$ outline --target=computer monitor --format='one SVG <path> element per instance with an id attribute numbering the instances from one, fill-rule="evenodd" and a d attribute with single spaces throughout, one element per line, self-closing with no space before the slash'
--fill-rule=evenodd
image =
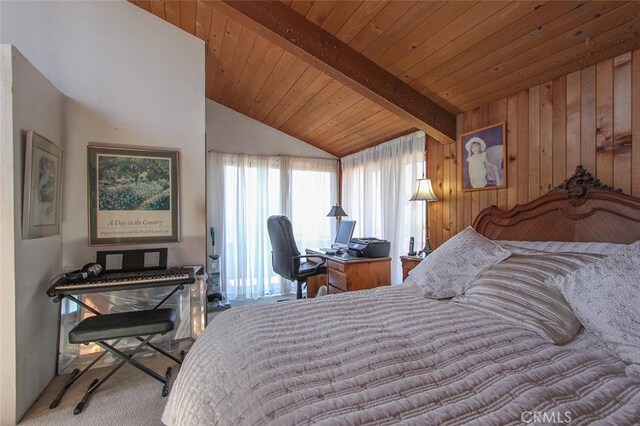
<path id="1" fill-rule="evenodd" d="M 352 220 L 344 220 L 340 221 L 335 240 L 333 244 L 332 243 L 332 248 L 341 249 L 347 248 L 353 234 L 356 222 Z"/>

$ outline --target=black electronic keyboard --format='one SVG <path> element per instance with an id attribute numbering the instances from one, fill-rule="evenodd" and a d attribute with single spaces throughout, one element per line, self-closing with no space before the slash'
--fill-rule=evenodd
<path id="1" fill-rule="evenodd" d="M 195 272 L 193 267 L 176 267 L 171 269 L 118 272 L 108 272 L 95 277 L 80 281 L 72 281 L 63 276 L 48 288 L 47 295 L 51 297 L 88 293 L 138 289 L 162 286 L 194 284 L 195 280 Z"/>

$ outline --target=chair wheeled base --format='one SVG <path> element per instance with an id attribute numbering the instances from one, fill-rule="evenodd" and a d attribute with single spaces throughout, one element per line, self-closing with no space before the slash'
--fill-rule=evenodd
<path id="1" fill-rule="evenodd" d="M 163 376 L 132 358 L 146 345 L 181 365 L 182 360 L 150 343 L 150 340 L 158 334 L 163 334 L 173 330 L 175 327 L 176 309 L 154 309 L 138 311 L 98 315 L 84 319 L 69 332 L 69 343 L 80 344 L 96 343 L 105 350 L 81 372 L 77 369 L 72 372 L 72 376 L 51 404 L 49 408 L 55 408 L 59 403 L 67 389 L 106 354 L 110 353 L 121 360 L 103 379 L 96 379 L 91 383 L 83 397 L 74 410 L 74 414 L 80 414 L 91 395 L 118 370 L 127 363 L 137 368 L 150 376 L 163 383 L 162 396 L 167 396 L 170 390 L 171 367 L 168 368 Z M 138 346 L 128 353 L 123 352 L 115 347 L 122 338 L 135 337 L 141 342 Z M 112 345 L 105 341 L 117 339 Z"/>

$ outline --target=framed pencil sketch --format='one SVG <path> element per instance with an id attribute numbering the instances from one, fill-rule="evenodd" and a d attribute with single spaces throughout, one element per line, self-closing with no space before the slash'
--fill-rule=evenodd
<path id="1" fill-rule="evenodd" d="M 25 166 L 22 239 L 29 239 L 41 238 L 60 234 L 63 149 L 29 129 L 26 133 Z"/>
<path id="2" fill-rule="evenodd" d="M 178 168 L 178 152 L 146 149 L 99 146 L 88 146 L 89 203 L 89 245 L 156 243 L 179 241 Z"/>
<path id="3" fill-rule="evenodd" d="M 507 174 L 506 167 L 506 123 L 503 122 L 465 133 L 460 136 L 460 152 L 462 176 L 462 191 L 467 191 L 502 188 L 507 187 L 506 178 Z"/>

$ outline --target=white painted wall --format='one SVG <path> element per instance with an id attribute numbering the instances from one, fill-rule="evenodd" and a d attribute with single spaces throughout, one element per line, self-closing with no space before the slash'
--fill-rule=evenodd
<path id="1" fill-rule="evenodd" d="M 64 119 L 66 158 L 63 217 L 64 240 L 63 261 L 65 268 L 75 268 L 95 259 L 96 248 L 88 247 L 86 145 L 92 143 L 177 149 L 180 153 L 181 243 L 169 244 L 169 261 L 172 265 L 205 263 L 205 169 L 204 42 L 126 1 L 78 2 L 54 1 L 50 2 L 2 2 L 0 41 L 14 45 L 66 96 Z"/>
<path id="2" fill-rule="evenodd" d="M 15 262 L 11 279 L 2 278 L 2 332 L 3 356 L 0 370 L 14 386 L 6 386 L 3 379 L 0 418 L 0 424 L 11 424 L 17 421 L 55 374 L 55 361 L 57 334 L 54 324 L 57 324 L 57 306 L 45 295 L 50 279 L 59 273 L 62 266 L 62 235 L 22 241 L 21 231 L 26 130 L 32 130 L 56 144 L 62 146 L 63 95 L 13 47 L 2 44 L 3 57 L 10 58 L 10 64 L 1 70 L 3 75 L 10 76 L 12 92 L 10 108 L 1 112 L 7 121 L 12 135 L 2 144 L 14 147 L 10 164 L 2 164 L 3 175 L 13 175 L 11 189 L 13 200 L 7 200 L 12 207 L 13 239 L 2 237 L 2 259 Z M 10 250 L 9 244 L 13 246 L 13 255 L 5 259 L 5 250 Z M 4 314 L 12 311 L 14 317 L 4 318 Z"/>
<path id="3" fill-rule="evenodd" d="M 11 46 L 0 45 L 0 171 L 0 238 L 0 289 L 2 293 L 0 300 L 0 341 L 4 347 L 0 354 L 0 425 L 9 425 L 14 423 L 16 419 L 16 371 L 15 288 L 15 236 L 18 232 L 15 228 L 15 223 L 14 156 L 15 149 L 13 138 L 13 62 Z"/>
<path id="4" fill-rule="evenodd" d="M 207 150 L 229 153 L 241 153 L 259 155 L 280 155 L 321 158 L 337 158 L 324 151 L 242 114 L 241 114 L 213 101 L 206 99 Z"/>
<path id="5" fill-rule="evenodd" d="M 55 308 L 40 287 L 54 276 L 49 263 L 56 263 L 56 274 L 62 267 L 75 268 L 95 259 L 96 248 L 88 247 L 87 176 L 86 146 L 91 143 L 176 149 L 180 152 L 181 243 L 168 244 L 170 265 L 206 263 L 205 189 L 205 163 L 204 42 L 133 5 L 122 1 L 80 2 L 18 2 L 0 1 L 0 42 L 14 45 L 64 96 L 60 101 L 63 118 L 57 123 L 41 121 L 35 130 L 54 141 L 61 132 L 64 150 L 63 237 L 55 250 L 36 248 L 22 259 L 6 260 L 3 255 L 0 288 L 4 297 L 11 297 L 15 285 L 15 308 L 23 311 L 28 300 L 37 299 L 36 310 L 47 305 L 44 312 L 31 312 L 33 319 L 24 322 L 19 312 L 11 322 L 11 312 L 1 312 L 0 319 L 9 318 L 11 325 L 2 322 L 3 352 L 11 348 L 4 343 L 4 337 L 15 335 L 18 342 L 17 352 L 0 357 L 0 371 L 17 364 L 17 373 L 2 377 L 2 409 L 9 407 L 15 417 L 0 411 L 0 424 L 12 424 L 21 416 L 52 376 L 52 369 L 55 363 L 55 348 L 43 347 L 37 359 L 24 344 L 30 340 L 35 344 L 46 335 L 44 344 L 57 337 L 57 322 L 47 317 L 48 309 Z M 4 202 L 11 185 L 15 193 L 9 194 L 21 199 L 22 169 L 11 176 L 0 175 L 0 202 Z M 0 165 L 4 168 L 8 154 L 16 158 L 23 151 L 2 143 Z M 19 237 L 21 212 L 14 199 L 12 205 L 14 232 Z M 3 221 L 0 229 L 2 240 L 13 236 L 5 222 L 3 205 Z M 5 395 L 11 396 L 12 388 L 16 391 L 15 408 L 3 400 Z M 46 266 L 35 268 L 28 266 L 43 258 Z M 8 137 L 3 121 L 2 138 Z M 22 247 L 16 247 L 16 253 L 24 254 Z M 15 279 L 5 280 L 15 270 Z M 32 119 L 37 117 L 33 111 L 28 114 Z"/>

